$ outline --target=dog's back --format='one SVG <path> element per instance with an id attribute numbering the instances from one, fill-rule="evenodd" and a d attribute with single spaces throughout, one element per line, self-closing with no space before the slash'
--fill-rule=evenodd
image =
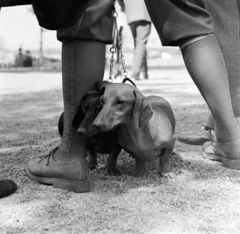
<path id="1" fill-rule="evenodd" d="M 153 108 L 157 110 L 158 109 L 164 112 L 168 118 L 172 126 L 172 132 L 174 135 L 175 129 L 175 117 L 171 107 L 169 103 L 166 99 L 162 98 L 163 97 L 156 96 L 150 95 L 152 96 L 147 96 L 146 99 L 151 103 Z"/>

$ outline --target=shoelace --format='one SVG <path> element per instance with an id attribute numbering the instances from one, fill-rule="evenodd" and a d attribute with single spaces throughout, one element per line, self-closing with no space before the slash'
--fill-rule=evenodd
<path id="1" fill-rule="evenodd" d="M 49 160 L 50 156 L 54 154 L 59 147 L 57 147 L 55 148 L 48 153 L 47 155 L 43 156 L 42 157 L 39 161 L 39 163 L 44 159 L 46 158 L 47 160 L 48 161 L 44 164 L 47 165 L 49 164 Z"/>

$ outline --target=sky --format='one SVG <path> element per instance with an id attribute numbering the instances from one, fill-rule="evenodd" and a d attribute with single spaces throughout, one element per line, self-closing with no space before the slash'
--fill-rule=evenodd
<path id="1" fill-rule="evenodd" d="M 37 20 L 34 14 L 28 12 L 29 6 L 17 6 L 15 7 L 6 7 L 1 9 L 0 14 L 0 38 L 2 38 L 4 43 L 4 47 L 10 50 L 18 50 L 19 47 L 21 47 L 25 50 L 29 49 L 30 50 L 39 48 L 40 38 L 40 28 L 38 24 Z M 54 31 L 44 30 L 43 39 L 45 48 L 60 48 L 61 44 L 56 38 L 56 32 Z"/>
<path id="2" fill-rule="evenodd" d="M 30 50 L 35 57 L 39 55 L 38 51 L 40 47 L 40 27 L 37 20 L 36 16 L 31 12 L 31 5 L 25 6 L 5 7 L 1 9 L 0 14 L 0 62 L 12 61 L 17 53 L 19 48 L 21 47 L 23 51 Z M 44 29 L 43 38 L 43 47 L 46 57 L 46 49 L 54 49 L 56 52 L 56 56 L 59 57 L 61 49 L 61 43 L 56 38 L 56 31 L 52 31 Z M 123 48 L 133 48 L 134 45 L 131 32 L 126 20 L 126 15 L 118 10 L 118 8 L 116 8 L 118 12 L 118 26 L 122 25 L 124 29 L 123 31 L 122 40 Z M 150 36 L 147 47 L 154 47 L 154 49 L 161 46 L 161 44 L 155 29 L 153 26 L 152 28 Z"/>
<path id="3" fill-rule="evenodd" d="M 34 14 L 29 13 L 30 6 L 17 6 L 15 7 L 6 7 L 1 9 L 0 14 L 0 35 L 4 40 L 4 45 L 11 49 L 15 50 L 22 46 L 25 49 L 39 48 L 40 36 L 40 28 L 38 24 L 37 20 Z M 61 44 L 56 38 L 56 31 L 45 30 L 43 35 L 44 47 L 47 48 L 60 48 Z M 122 15 L 118 10 L 118 24 L 125 25 L 126 33 L 127 38 L 131 39 L 131 33 L 126 22 L 125 15 L 124 13 L 122 17 Z M 157 34 L 154 28 L 152 26 L 152 30 L 148 45 L 149 46 L 153 44 L 158 47 L 160 44 Z"/>

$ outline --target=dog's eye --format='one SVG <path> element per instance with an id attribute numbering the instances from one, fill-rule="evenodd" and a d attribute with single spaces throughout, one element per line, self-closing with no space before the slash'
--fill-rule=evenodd
<path id="1" fill-rule="evenodd" d="M 102 108 L 103 107 L 99 104 L 98 106 L 97 104 L 96 111 L 97 112 L 99 112 Z"/>
<path id="2" fill-rule="evenodd" d="M 126 102 L 122 100 L 118 100 L 116 104 L 118 105 L 122 105 Z"/>
<path id="3" fill-rule="evenodd" d="M 102 108 L 99 104 L 94 110 L 94 112 L 97 116 L 98 115 Z"/>
<path id="4" fill-rule="evenodd" d="M 85 114 L 87 112 L 88 108 L 88 106 L 86 105 L 82 105 L 82 110 Z"/>
<path id="5" fill-rule="evenodd" d="M 102 106 L 104 105 L 104 101 L 103 98 L 100 98 L 99 102 L 101 107 Z"/>

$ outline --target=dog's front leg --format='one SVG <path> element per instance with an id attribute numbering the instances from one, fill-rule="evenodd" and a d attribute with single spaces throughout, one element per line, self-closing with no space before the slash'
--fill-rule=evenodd
<path id="1" fill-rule="evenodd" d="M 135 157 L 134 156 L 136 165 L 135 167 L 134 176 L 137 177 L 143 176 L 145 172 L 145 162 L 138 158 L 139 157 Z"/>
<path id="2" fill-rule="evenodd" d="M 110 176 L 112 174 L 116 176 L 118 175 L 121 175 L 121 173 L 117 166 L 117 161 L 120 151 L 121 153 L 122 147 L 120 146 L 116 146 L 114 150 L 109 154 L 107 165 L 107 171 Z"/>
<path id="3" fill-rule="evenodd" d="M 88 155 L 88 163 L 90 170 L 96 169 L 97 165 L 97 152 L 94 148 L 90 143 L 87 143 Z"/>
<path id="4" fill-rule="evenodd" d="M 174 149 L 170 148 L 166 148 L 161 156 L 160 155 L 159 162 L 159 172 L 160 176 L 164 177 L 171 178 L 171 179 L 175 177 L 175 175 L 172 171 L 171 173 L 171 166 L 169 160 L 169 158 L 172 154 L 172 150 Z"/>

